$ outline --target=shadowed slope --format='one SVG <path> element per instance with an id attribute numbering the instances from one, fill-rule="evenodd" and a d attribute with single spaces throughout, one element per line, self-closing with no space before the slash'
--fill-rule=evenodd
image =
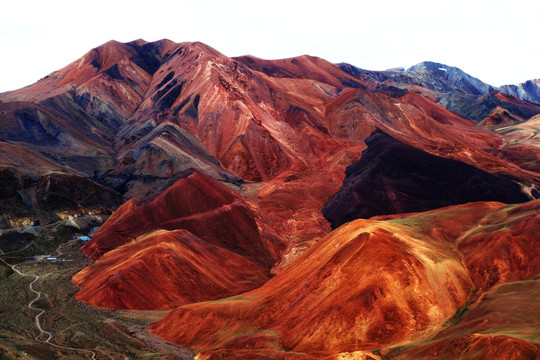
<path id="1" fill-rule="evenodd" d="M 538 106 L 500 93 L 457 69 L 429 62 L 408 71 L 356 73 L 311 56 L 268 61 L 249 56 L 232 59 L 202 43 L 147 42 L 139 40 L 126 44 L 110 41 L 28 88 L 0 95 L 0 146 L 8 152 L 1 158 L 0 178 L 7 183 L 0 195 L 30 207 L 34 198 L 51 207 L 87 202 L 93 206 L 112 202 L 117 194 L 90 181 L 100 182 L 132 199 L 116 211 L 83 250 L 98 261 L 74 278 L 82 288 L 78 298 L 100 306 L 153 309 L 213 299 L 251 290 L 267 281 L 270 270 L 279 274 L 260 288 L 234 298 L 182 306 L 154 327 L 160 334 L 202 350 L 203 357 L 254 358 L 310 358 L 357 352 L 350 356 L 367 357 L 377 347 L 409 343 L 438 333 L 466 301 L 477 303 L 485 291 L 504 282 L 528 279 L 537 272 L 538 203 L 509 207 L 493 203 L 456 206 L 436 211 L 353 222 L 326 236 L 332 229 L 319 210 L 343 183 L 346 167 L 359 161 L 371 134 L 378 129 L 394 139 L 373 154 L 372 168 L 383 173 L 382 182 L 368 184 L 363 200 L 382 186 L 385 210 L 376 214 L 415 210 L 446 205 L 449 197 L 469 202 L 496 189 L 502 201 L 516 201 L 516 184 L 494 180 L 499 175 L 516 181 L 532 195 L 538 195 L 538 154 L 534 149 L 534 122 L 492 133 L 440 106 L 496 127 L 521 121 L 540 111 Z M 349 209 L 338 203 L 335 213 L 347 214 Z M 70 175 L 46 175 L 49 171 L 65 172 Z M 430 171 L 417 171 L 424 164 Z"/>
<path id="2" fill-rule="evenodd" d="M 326 115 L 330 132 L 335 139 L 346 142 L 350 145 L 361 144 L 363 151 L 363 141 L 369 137 L 374 130 L 379 129 L 399 141 L 435 155 L 460 161 L 472 165 L 490 173 L 507 174 L 511 178 L 525 179 L 534 183 L 540 183 L 538 174 L 525 171 L 510 163 L 501 160 L 490 154 L 501 147 L 504 143 L 503 139 L 492 132 L 481 129 L 474 122 L 463 119 L 420 95 L 411 93 L 395 98 L 382 94 L 374 94 L 360 90 L 349 90 L 327 104 Z"/>
<path id="3" fill-rule="evenodd" d="M 47 146 L 25 143 L 28 147 L 45 153 L 61 166 L 114 189 L 129 198 L 140 197 L 182 171 L 193 168 L 214 178 L 240 184 L 244 180 L 266 183 L 256 200 L 269 205 L 260 210 L 265 221 L 273 222 L 273 230 L 294 241 L 309 243 L 308 237 L 318 238 L 328 231 L 328 226 L 318 212 L 326 200 L 337 191 L 345 167 L 358 160 L 365 146 L 364 141 L 377 127 L 402 142 L 434 154 L 466 162 L 491 173 L 502 173 L 533 184 L 540 182 L 538 175 L 531 172 L 534 168 L 522 161 L 516 161 L 524 170 L 491 154 L 503 144 L 500 137 L 479 128 L 422 96 L 381 83 L 365 82 L 322 59 L 308 56 L 279 60 L 265 60 L 252 57 L 229 58 L 207 45 L 196 42 L 178 44 L 165 40 L 149 43 L 139 40 L 125 44 L 112 41 L 92 50 L 80 59 L 30 87 L 0 95 L 8 111 L 10 142 L 17 141 L 28 132 L 39 134 L 34 140 Z M 16 121 L 15 101 L 24 104 L 25 127 Z M 312 193 L 299 209 L 294 198 L 299 189 Z M 269 197 L 280 194 L 286 202 L 278 203 Z"/>
<path id="4" fill-rule="evenodd" d="M 445 206 L 476 201 L 499 201 L 509 203 L 523 202 L 529 200 L 528 196 L 521 191 L 521 187 L 513 181 L 495 176 L 463 163 L 429 154 L 398 141 L 380 131 L 375 131 L 366 141 L 368 148 L 363 152 L 361 160 L 347 168 L 345 181 L 341 190 L 328 201 L 323 209 L 323 213 L 335 228 L 356 218 L 368 218 L 376 215 L 402 213 L 429 210 Z"/>
<path id="5" fill-rule="evenodd" d="M 311 245 L 315 239 L 328 232 L 328 225 L 319 213 L 325 201 L 337 192 L 344 175 L 345 167 L 359 160 L 361 151 L 365 149 L 364 141 L 377 129 L 381 129 L 403 143 L 442 157 L 461 161 L 490 173 L 500 174 L 512 179 L 520 179 L 529 186 L 540 183 L 538 174 L 520 168 L 489 153 L 504 145 L 501 138 L 476 126 L 474 122 L 463 119 L 420 95 L 408 94 L 395 98 L 381 93 L 372 93 L 368 91 L 345 89 L 340 95 L 324 104 L 324 117 L 317 118 L 316 113 L 296 108 L 287 109 L 287 121 L 296 128 L 304 142 L 316 156 L 312 161 L 312 166 L 303 171 L 288 171 L 270 181 L 260 189 L 257 200 L 264 219 L 276 231 L 291 240 L 291 245 L 285 254 L 284 264 Z M 278 80 L 274 78 L 266 80 L 275 84 Z M 312 156 L 299 158 L 309 160 Z M 304 103 L 305 108 L 314 108 Z"/>

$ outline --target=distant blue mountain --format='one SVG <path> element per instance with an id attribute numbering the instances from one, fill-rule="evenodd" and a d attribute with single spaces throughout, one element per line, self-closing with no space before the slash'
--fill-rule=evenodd
<path id="1" fill-rule="evenodd" d="M 437 102 L 441 105 L 463 117 L 477 121 L 482 121 L 496 106 L 501 106 L 520 116 L 528 116 L 530 106 L 523 102 L 514 104 L 500 101 L 495 95 L 497 91 L 536 104 L 540 104 L 540 80 L 531 80 L 519 85 L 507 85 L 497 88 L 478 79 L 468 74 L 459 68 L 431 61 L 425 61 L 407 68 L 395 68 L 383 71 L 374 71 L 362 69 L 346 63 L 337 64 L 341 69 L 351 75 L 368 82 L 372 81 L 400 88 L 406 88 L 410 86 L 418 86 L 433 91 L 437 97 Z M 476 106 L 478 100 L 481 106 Z"/>

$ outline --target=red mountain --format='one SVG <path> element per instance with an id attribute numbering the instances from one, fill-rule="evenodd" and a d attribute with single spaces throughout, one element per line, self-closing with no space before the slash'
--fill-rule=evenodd
<path id="1" fill-rule="evenodd" d="M 77 274 L 73 278 L 74 283 L 83 288 L 74 296 L 80 300 L 96 306 L 131 309 L 170 309 L 184 304 L 227 297 L 257 288 L 268 280 L 268 274 L 262 267 L 243 257 L 226 249 L 207 242 L 185 230 L 177 230 L 171 231 L 158 230 L 138 237 L 126 246 L 111 251 L 93 264 Z"/>
<path id="2" fill-rule="evenodd" d="M 537 275 L 536 244 L 538 202 L 506 207 L 497 203 L 474 203 L 417 214 L 353 221 L 333 231 L 321 209 L 344 185 L 346 167 L 361 162 L 355 179 L 378 178 L 353 196 L 356 204 L 368 202 L 373 210 L 367 216 L 417 211 L 473 200 L 528 201 L 537 196 L 540 182 L 538 145 L 534 135 L 539 106 L 498 92 L 466 74 L 441 80 L 422 69 L 400 74 L 363 73 L 310 56 L 268 61 L 251 56 L 230 58 L 204 44 L 136 41 L 124 44 L 112 41 L 88 52 L 82 58 L 26 88 L 0 95 L 0 163 L 2 227 L 13 227 L 35 217 L 48 224 L 73 207 L 91 207 L 93 212 L 108 212 L 126 199 L 83 249 L 96 262 L 73 277 L 81 289 L 76 298 L 98 306 L 133 309 L 170 309 L 180 306 L 152 328 L 158 335 L 189 345 L 207 357 L 298 357 L 379 356 L 371 351 L 385 348 L 387 356 L 428 356 L 453 343 L 462 355 L 467 345 L 497 349 L 509 344 L 527 353 L 533 345 L 531 338 L 510 339 L 512 332 L 488 338 L 473 336 L 457 318 L 464 306 L 471 308 L 470 319 L 484 319 L 499 307 L 480 307 L 484 294 L 499 294 L 494 287 L 510 281 L 525 281 Z M 331 212 L 344 223 L 354 204 L 336 201 Z M 367 146 L 380 131 L 393 140 L 380 142 L 375 152 Z M 385 347 L 414 343 L 419 352 L 394 351 Z M 497 197 L 474 197 L 490 190 L 485 186 L 496 183 Z M 432 207 L 410 207 L 428 195 Z M 418 161 L 430 165 L 417 172 Z M 200 302 L 236 296 L 219 302 Z M 452 201 L 440 201 L 449 192 Z"/>
<path id="3" fill-rule="evenodd" d="M 211 243 L 239 253 L 250 258 L 262 266 L 269 267 L 279 258 L 280 242 L 274 243 L 275 238 L 267 235 L 264 231 L 264 225 L 257 225 L 257 215 L 248 203 L 242 200 L 237 193 L 208 176 L 194 172 L 189 173 L 159 194 L 139 200 L 133 199 L 121 206 L 82 249 L 86 253 L 93 259 L 97 259 L 105 253 L 129 242 L 137 237 L 159 229 L 171 230 L 183 228 Z"/>
<path id="4" fill-rule="evenodd" d="M 226 297 L 254 289 L 267 281 L 270 267 L 279 260 L 284 247 L 279 238 L 273 235 L 261 221 L 255 211 L 232 190 L 206 175 L 195 172 L 187 174 L 154 198 L 148 197 L 140 201 L 133 199 L 121 206 L 82 249 L 97 262 L 74 276 L 73 280 L 82 290 L 76 294 L 76 298 L 94 305 L 115 308 L 140 309 L 168 309 L 187 303 Z"/>

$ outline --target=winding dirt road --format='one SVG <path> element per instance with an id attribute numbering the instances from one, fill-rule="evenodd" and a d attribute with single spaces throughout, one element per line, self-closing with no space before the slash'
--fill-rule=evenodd
<path id="1" fill-rule="evenodd" d="M 85 354 L 81 358 L 96 360 L 97 353 L 99 353 L 101 358 L 115 360 L 111 355 L 101 350 L 91 350 L 64 346 L 53 343 L 54 334 L 42 328 L 40 317 L 47 311 L 34 306 L 35 303 L 42 298 L 47 298 L 48 294 L 38 291 L 34 286 L 40 280 L 50 274 L 34 275 L 24 273 L 17 268 L 20 264 L 13 265 L 7 262 L 2 256 L 10 255 L 27 249 L 34 241 L 15 251 L 5 252 L 0 249 L 0 261 L 10 267 L 14 272 L 22 277 L 34 278 L 28 286 L 28 290 L 36 296 L 27 303 L 28 308 L 38 312 L 34 318 L 34 326 L 39 330 L 39 335 L 35 337 L 36 341 L 52 346 L 59 349 L 79 352 Z M 193 359 L 194 355 L 190 350 L 181 348 L 176 345 L 154 336 L 147 331 L 146 327 L 132 324 L 130 329 L 135 337 L 143 341 L 150 347 L 167 354 L 172 354 L 177 356 L 182 359 Z M 77 242 L 77 239 L 67 241 L 59 245 L 51 255 L 58 258 L 63 255 L 66 247 L 71 246 Z M 123 360 L 131 360 L 128 357 L 124 356 Z"/>
<path id="2" fill-rule="evenodd" d="M 22 272 L 15 267 L 18 265 L 12 265 L 6 262 L 4 259 L 0 258 L 0 262 L 1 261 L 12 269 L 16 273 L 21 276 L 26 277 L 32 277 L 35 279 L 29 284 L 28 289 L 37 296 L 27 304 L 27 308 L 38 311 L 38 313 L 34 318 L 34 322 L 36 327 L 41 333 L 34 339 L 39 342 L 48 344 L 59 349 L 82 352 L 87 356 L 90 355 L 90 359 L 96 360 L 96 353 L 93 351 L 85 349 L 75 348 L 63 346 L 50 342 L 54 335 L 51 333 L 43 329 L 40 322 L 40 316 L 46 311 L 35 307 L 32 305 L 41 298 L 43 293 L 33 288 L 34 284 L 43 276 L 26 274 Z M 61 253 L 57 248 L 57 253 L 61 255 Z M 45 335 L 46 339 L 42 339 Z"/>

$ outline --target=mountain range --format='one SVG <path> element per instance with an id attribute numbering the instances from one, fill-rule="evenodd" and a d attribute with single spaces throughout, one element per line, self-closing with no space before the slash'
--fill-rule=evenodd
<path id="1" fill-rule="evenodd" d="M 405 69 L 371 71 L 306 55 L 282 60 L 266 60 L 251 56 L 231 58 L 200 42 L 136 41 L 125 43 L 111 41 L 87 52 L 83 57 L 25 88 L 0 94 L 0 228 L 9 231 L 35 223 L 47 224 L 83 213 L 111 215 L 81 250 L 95 261 L 71 279 L 80 289 L 74 298 L 94 306 L 135 310 L 172 310 L 149 328 L 155 335 L 191 348 L 202 359 L 315 359 L 424 359 L 483 358 L 534 359 L 538 354 L 538 246 L 540 199 L 539 80 L 495 88 L 457 68 L 427 61 Z"/>

